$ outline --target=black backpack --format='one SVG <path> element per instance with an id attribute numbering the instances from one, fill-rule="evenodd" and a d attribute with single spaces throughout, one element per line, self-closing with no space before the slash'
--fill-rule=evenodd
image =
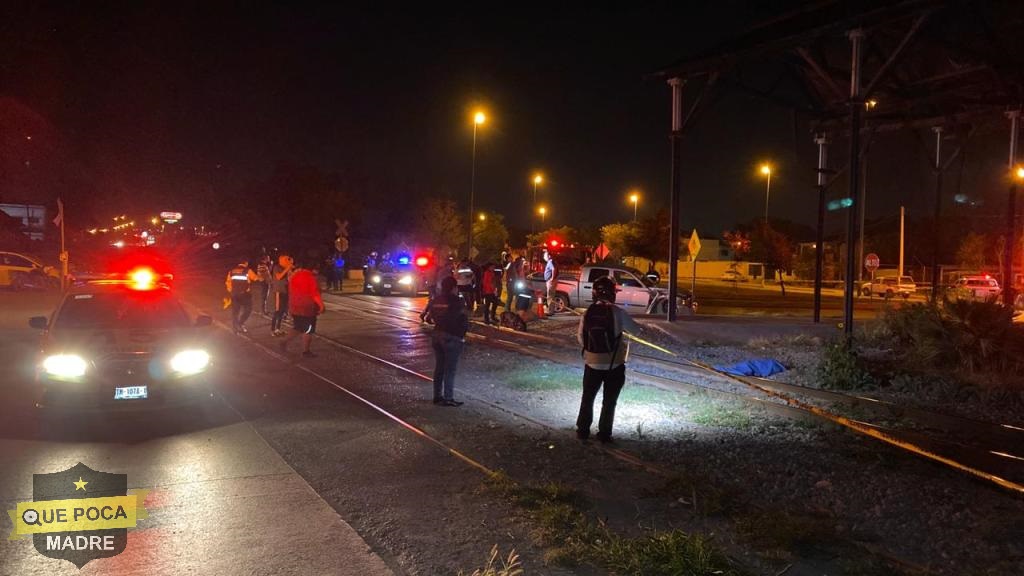
<path id="1" fill-rule="evenodd" d="M 615 332 L 614 305 L 594 303 L 588 308 L 584 316 L 583 325 L 583 347 L 584 351 L 595 353 L 608 354 L 616 352 L 622 335 Z"/>

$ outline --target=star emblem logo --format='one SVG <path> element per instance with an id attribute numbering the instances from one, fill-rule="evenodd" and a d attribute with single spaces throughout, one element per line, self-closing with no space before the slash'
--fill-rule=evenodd
<path id="1" fill-rule="evenodd" d="M 72 483 L 76 486 L 76 491 L 79 490 L 86 491 L 86 490 L 85 486 L 90 482 L 86 481 L 83 481 L 82 477 L 80 476 L 78 481 Z"/>

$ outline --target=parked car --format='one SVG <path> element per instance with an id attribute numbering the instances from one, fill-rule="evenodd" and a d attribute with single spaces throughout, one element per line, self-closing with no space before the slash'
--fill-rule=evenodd
<path id="1" fill-rule="evenodd" d="M 751 279 L 747 276 L 734 269 L 724 271 L 720 278 L 721 281 L 730 282 L 747 282 Z"/>
<path id="2" fill-rule="evenodd" d="M 996 299 L 1002 292 L 1001 288 L 997 280 L 987 275 L 976 275 L 962 277 L 955 282 L 953 289 L 956 297 L 962 299 L 976 300 L 983 301 Z"/>
<path id="3" fill-rule="evenodd" d="M 612 277 L 618 288 L 616 304 L 630 314 L 659 313 L 668 312 L 668 289 L 659 287 L 638 270 L 629 267 L 600 265 L 588 265 L 583 267 L 579 273 L 560 273 L 558 282 L 556 300 L 552 305 L 555 311 L 574 308 L 584 308 L 592 304 L 592 294 L 593 282 L 602 277 Z M 681 314 L 692 313 L 697 305 L 688 291 L 680 290 L 678 295 L 677 308 Z M 535 291 L 545 291 L 545 285 L 542 272 L 529 275 L 530 288 Z"/>
<path id="4" fill-rule="evenodd" d="M 897 277 L 893 276 L 891 277 L 882 277 L 866 283 L 861 286 L 861 294 L 864 296 L 881 296 L 888 299 L 898 295 L 906 299 L 916 292 L 917 287 L 911 276 L 903 276 Z"/>
<path id="5" fill-rule="evenodd" d="M 60 284 L 60 273 L 57 268 L 45 265 L 32 257 L 12 252 L 0 252 L 0 287 L 6 287 L 16 290 L 57 288 Z"/>

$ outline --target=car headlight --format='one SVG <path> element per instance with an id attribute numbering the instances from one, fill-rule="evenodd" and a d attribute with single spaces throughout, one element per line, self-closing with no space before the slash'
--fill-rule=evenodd
<path id="1" fill-rule="evenodd" d="M 412 284 L 412 277 L 408 275 L 401 277 L 400 281 L 399 279 L 399 284 L 404 285 L 408 285 Z"/>
<path id="2" fill-rule="evenodd" d="M 519 290 L 523 289 L 525 287 L 525 283 L 521 281 L 517 281 L 515 285 L 516 289 Z"/>
<path id="3" fill-rule="evenodd" d="M 377 284 L 381 282 L 381 276 L 377 275 L 373 275 L 375 276 L 372 276 L 371 281 L 376 284 Z"/>
<path id="4" fill-rule="evenodd" d="M 83 376 L 87 369 L 87 363 L 82 357 L 72 354 L 58 354 L 46 357 L 42 364 L 43 370 L 49 375 L 61 378 L 77 378 Z"/>
<path id="5" fill-rule="evenodd" d="M 174 355 L 170 362 L 170 366 L 173 371 L 180 375 L 187 375 L 196 374 L 205 370 L 209 365 L 210 361 L 210 357 L 208 353 L 202 350 L 185 350 Z"/>

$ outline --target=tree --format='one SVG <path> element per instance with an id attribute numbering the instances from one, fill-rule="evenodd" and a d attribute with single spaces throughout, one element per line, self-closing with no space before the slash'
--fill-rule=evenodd
<path id="1" fill-rule="evenodd" d="M 741 231 L 727 231 L 723 233 L 723 238 L 730 247 L 732 251 L 734 260 L 738 262 L 743 260 L 751 251 L 751 241 L 748 235 Z"/>
<path id="2" fill-rule="evenodd" d="M 616 259 L 629 255 L 635 254 L 635 250 L 640 236 L 640 228 L 638 224 L 633 222 L 623 224 L 617 223 L 609 224 L 601 227 L 601 233 L 602 241 Z"/>
<path id="3" fill-rule="evenodd" d="M 439 256 L 455 251 L 465 237 L 466 230 L 458 209 L 453 201 L 431 197 L 426 199 L 417 211 L 414 226 L 417 236 L 422 243 L 434 249 Z"/>
<path id="4" fill-rule="evenodd" d="M 552 228 L 533 234 L 528 234 L 527 239 L 530 246 L 539 246 L 551 239 L 556 239 L 563 244 L 570 244 L 579 242 L 577 231 L 571 227 L 567 226 Z"/>
<path id="5" fill-rule="evenodd" d="M 969 232 L 962 239 L 959 247 L 957 251 L 957 260 L 962 267 L 973 270 L 979 270 L 985 267 L 987 262 L 988 242 L 984 235 L 973 232 Z"/>
<path id="6" fill-rule="evenodd" d="M 500 255 L 507 245 L 509 234 L 503 222 L 503 216 L 498 214 L 488 214 L 485 220 L 478 220 L 473 223 L 474 246 L 478 251 L 477 262 L 500 261 Z"/>

